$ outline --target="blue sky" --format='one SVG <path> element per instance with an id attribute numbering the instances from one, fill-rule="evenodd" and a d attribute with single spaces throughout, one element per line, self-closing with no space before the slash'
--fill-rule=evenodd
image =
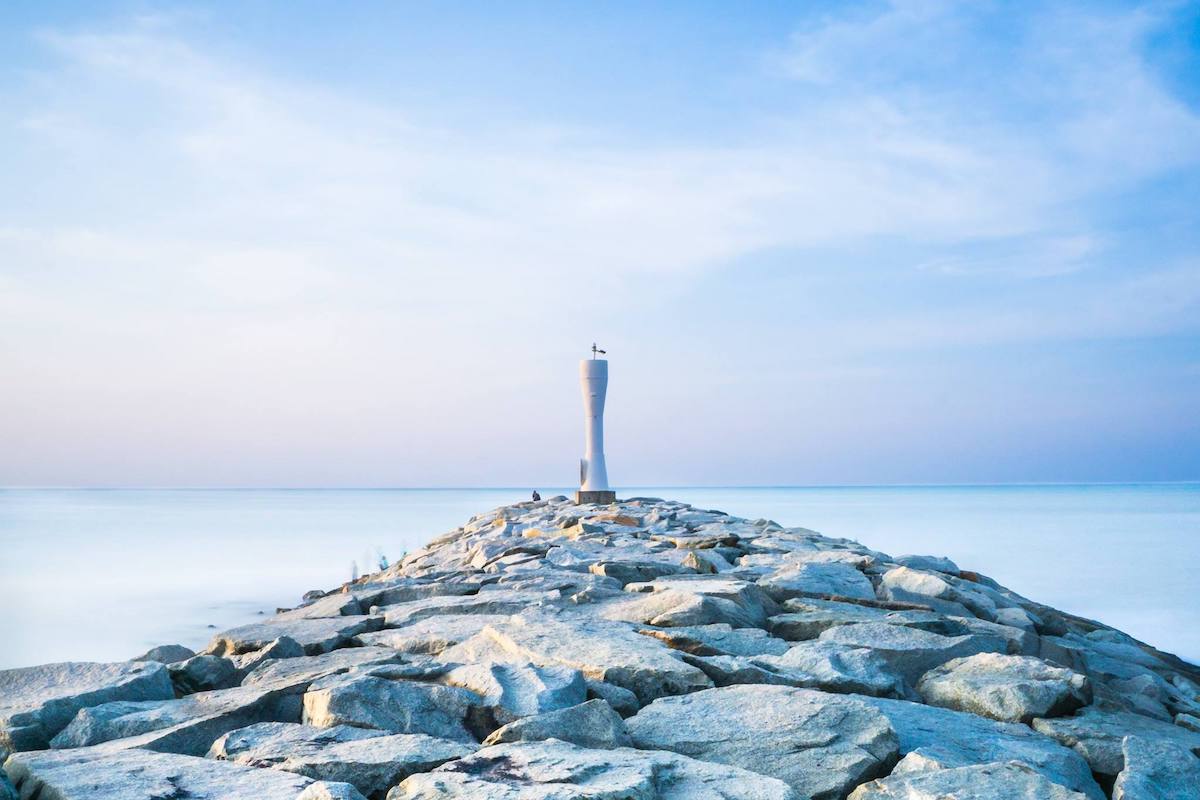
<path id="1" fill-rule="evenodd" d="M 360 486 L 569 485 L 583 438 L 575 362 L 595 338 L 611 352 L 608 460 L 615 485 L 1184 480 L 1200 478 L 1200 12 L 1193 3 L 912 3 L 379 4 L 7 4 L 0 14 L 0 485 Z"/>

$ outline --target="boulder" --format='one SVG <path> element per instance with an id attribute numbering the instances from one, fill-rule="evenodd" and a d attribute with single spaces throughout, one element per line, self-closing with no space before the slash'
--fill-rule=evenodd
<path id="1" fill-rule="evenodd" d="M 827 629 L 843 625 L 871 622 L 886 623 L 919 628 L 943 621 L 946 617 L 927 611 L 906 610 L 900 611 L 875 606 L 812 598 L 791 598 L 784 603 L 785 613 L 773 616 L 768 620 L 768 628 L 773 635 L 792 641 L 802 641 L 816 638 Z"/>
<path id="2" fill-rule="evenodd" d="M 847 800 L 962 800 L 1083 800 L 1088 796 L 1049 781 L 1046 777 L 1020 762 L 1008 762 L 953 768 L 935 771 L 895 775 L 860 786 L 851 793 Z"/>
<path id="3" fill-rule="evenodd" d="M 870 648 L 883 658 L 912 685 L 926 672 L 951 660 L 985 652 L 1007 652 L 1007 640 L 997 636 L 977 634 L 958 636 L 946 636 L 914 628 L 881 623 L 863 623 L 833 627 L 821 634 L 819 640 L 857 647 Z"/>
<path id="4" fill-rule="evenodd" d="M 522 614 L 501 625 L 489 625 L 478 635 L 441 653 L 439 658 L 450 662 L 471 663 L 490 660 L 543 665 L 561 665 L 580 670 L 588 678 L 607 682 L 632 691 L 642 705 L 665 695 L 680 694 L 711 686 L 709 679 L 699 669 L 686 664 L 665 646 L 618 623 L 586 618 L 569 621 L 543 614 Z"/>
<path id="5" fill-rule="evenodd" d="M 746 685 L 706 690 L 687 695 L 656 700 L 625 723 L 638 748 L 668 750 L 695 758 L 735 766 L 780 779 L 791 786 L 798 796 L 820 800 L 844 797 L 855 785 L 886 773 L 898 756 L 898 740 L 885 715 L 856 698 L 782 686 Z"/>
<path id="6" fill-rule="evenodd" d="M 507 621 L 507 615 L 477 614 L 449 614 L 431 617 L 397 628 L 362 634 L 355 638 L 363 645 L 388 647 L 403 653 L 428 654 L 434 655 L 477 634 L 487 625 Z"/>
<path id="7" fill-rule="evenodd" d="M 875 599 L 876 595 L 872 583 L 861 571 L 849 564 L 833 562 L 824 563 L 814 562 L 789 562 L 760 578 L 757 583 L 764 588 L 770 596 L 779 601 L 794 597 L 813 596 L 833 596 L 868 599 Z"/>
<path id="8" fill-rule="evenodd" d="M 588 568 L 592 574 L 612 578 L 623 584 L 645 582 L 686 571 L 690 567 L 665 561 L 601 561 L 591 564 Z"/>
<path id="9" fill-rule="evenodd" d="M 295 800 L 366 800 L 360 792 L 350 783 L 318 781 L 311 784 L 299 794 Z"/>
<path id="10" fill-rule="evenodd" d="M 1052 782 L 1083 793 L 1093 800 L 1104 800 L 1105 796 L 1093 778 L 1088 764 L 1075 752 L 1023 725 L 995 721 L 972 714 L 899 700 L 863 697 L 861 699 L 885 715 L 898 735 L 900 751 L 905 757 L 897 769 L 945 769 L 999 762 L 1018 761 L 1031 767 Z"/>
<path id="11" fill-rule="evenodd" d="M 230 657 L 238 670 L 239 679 L 256 668 L 264 662 L 279 659 L 299 658 L 306 655 L 306 651 L 300 643 L 289 637 L 283 636 L 271 642 L 261 649 L 238 655 Z"/>
<path id="12" fill-rule="evenodd" d="M 223 656 L 237 655 L 264 648 L 281 637 L 288 637 L 299 643 L 309 655 L 324 653 L 346 645 L 358 634 L 379 629 L 383 624 L 383 618 L 375 616 L 339 616 L 327 618 L 306 618 L 268 621 L 242 626 L 217 634 L 206 650 L 208 654 Z"/>
<path id="13" fill-rule="evenodd" d="M 765 631 L 757 628 L 733 628 L 727 624 L 712 624 L 708 625 L 676 627 L 664 629 L 639 629 L 638 633 L 658 639 L 673 649 L 699 656 L 733 655 L 739 656 L 783 655 L 791 646 L 786 640 L 772 636 Z"/>
<path id="14" fill-rule="evenodd" d="M 189 648 L 176 644 L 162 645 L 152 648 L 140 656 L 129 660 L 134 661 L 152 661 L 164 664 L 171 664 L 188 659 L 195 655 L 194 651 Z"/>
<path id="15" fill-rule="evenodd" d="M 1089 706 L 1073 717 L 1033 720 L 1032 728 L 1077 751 L 1097 774 L 1115 778 L 1124 768 L 1123 741 L 1126 736 L 1134 736 L 1151 742 L 1168 741 L 1188 749 L 1200 748 L 1200 735 L 1175 725 L 1134 713 L 1109 711 Z"/>
<path id="16" fill-rule="evenodd" d="M 844 693 L 856 693 L 876 696 L 906 698 L 910 693 L 901 674 L 890 665 L 886 658 L 870 648 L 849 646 L 827 641 L 800 642 L 779 657 L 761 656 L 756 659 L 757 663 L 769 665 L 777 672 L 789 676 L 792 685 Z"/>
<path id="17" fill-rule="evenodd" d="M 715 624 L 725 624 L 735 627 L 754 627 L 765 622 L 748 613 L 736 603 L 728 599 L 673 589 L 666 589 L 614 604 L 604 612 L 605 618 L 652 625 L 662 627 L 687 626 L 701 626 Z"/>
<path id="18" fill-rule="evenodd" d="M 505 616 L 521 612 L 529 608 L 560 600 L 558 592 L 546 592 L 507 590 L 495 590 L 467 596 L 435 596 L 411 602 L 386 607 L 382 609 L 386 626 L 390 628 L 402 627 L 427 618 L 448 615 L 481 614 L 496 616 Z"/>
<path id="19" fill-rule="evenodd" d="M 928 572 L 942 572 L 956 577 L 960 574 L 958 566 L 949 558 L 926 555 L 902 555 L 892 559 L 895 564 L 913 569 Z"/>
<path id="20" fill-rule="evenodd" d="M 1168 739 L 1150 739 L 1133 735 L 1123 738 L 1124 768 L 1116 778 L 1112 796 L 1113 800 L 1194 800 L 1200 793 L 1200 752 Z"/>
<path id="21" fill-rule="evenodd" d="M 116 700 L 155 700 L 173 698 L 174 693 L 167 667 L 149 660 L 119 663 L 67 662 L 0 671 L 0 758 L 11 751 L 41 749 L 48 747 L 51 739 L 68 724 L 80 709 Z"/>
<path id="22" fill-rule="evenodd" d="M 136 748 L 117 750 L 101 746 L 81 749 L 44 751 L 14 754 L 5 763 L 5 768 L 22 798 L 48 800 L 183 800 L 292 800 L 312 782 L 309 778 L 286 772 L 258 769 L 197 757 L 154 752 Z"/>
<path id="23" fill-rule="evenodd" d="M 1183 713 L 1178 713 L 1174 719 L 1175 724 L 1193 732 L 1200 733 L 1200 718 L 1194 715 Z"/>
<path id="24" fill-rule="evenodd" d="M 238 684 L 242 674 L 231 659 L 209 654 L 200 654 L 187 659 L 179 663 L 171 664 L 169 670 L 172 683 L 177 693 L 182 695 L 230 688 Z"/>
<path id="25" fill-rule="evenodd" d="M 605 749 L 633 746 L 622 717 L 603 699 L 594 699 L 571 707 L 543 713 L 514 721 L 496 730 L 483 741 L 484 746 L 510 742 L 555 739 L 572 743 L 582 747 Z"/>
<path id="26" fill-rule="evenodd" d="M 478 696 L 461 688 L 415 683 L 401 680 L 393 681 L 369 675 L 357 677 L 324 679 L 334 681 L 330 686 L 314 685 L 303 697 L 303 723 L 319 727 L 330 727 L 343 724 L 377 729 L 394 733 L 420 733 L 461 742 L 476 741 L 463 725 L 469 710 L 482 702 Z"/>
<path id="27" fill-rule="evenodd" d="M 448 763 L 429 773 L 411 776 L 388 793 L 387 800 L 595 800 L 800 800 L 786 784 L 766 776 L 738 768 L 694 760 L 674 753 L 640 751 L 627 748 L 609 749 L 587 749 L 562 741 L 551 740 L 542 742 L 515 742 L 486 747 L 471 756 Z"/>
<path id="28" fill-rule="evenodd" d="M 475 746 L 420 734 L 394 734 L 342 725 L 324 728 L 296 724 L 264 723 L 230 732 L 213 744 L 208 756 L 248 766 L 271 768 L 296 773 L 321 781 L 350 783 L 363 795 L 381 795 L 409 775 L 430 770 L 449 760 L 465 756 L 475 751 Z"/>
<path id="29" fill-rule="evenodd" d="M 973 713 L 1003 721 L 1028 723 L 1036 717 L 1052 717 L 1066 715 L 1091 702 L 1092 694 L 1090 682 L 1085 676 L 1031 657 L 982 653 L 973 656 L 952 660 L 926 673 L 918 682 L 917 691 L 926 703 Z"/>
<path id="30" fill-rule="evenodd" d="M 491 707 L 497 723 L 503 725 L 521 718 L 580 704 L 586 700 L 587 686 L 582 673 L 576 669 L 559 665 L 541 666 L 512 663 L 483 663 L 465 665 L 451 670 L 442 678 L 447 685 L 464 688 L 480 696 L 483 704 Z"/>
<path id="31" fill-rule="evenodd" d="M 128 740 L 123 746 L 135 746 L 150 750 L 203 757 L 216 738 L 231 730 L 264 720 L 297 721 L 300 711 L 298 698 L 281 690 L 271 690 L 258 687 L 237 687 L 229 689 L 197 693 L 178 700 L 158 701 L 117 701 L 81 710 L 67 727 L 54 737 L 49 745 L 57 749 L 85 747 L 120 739 Z"/>
<path id="32" fill-rule="evenodd" d="M 324 618 L 331 617 L 362 615 L 367 609 L 362 607 L 358 599 L 354 594 L 337 592 L 325 595 L 297 608 L 276 614 L 270 621 Z"/>
<path id="33" fill-rule="evenodd" d="M 620 716 L 626 717 L 635 713 L 640 709 L 640 704 L 636 695 L 630 690 L 600 680 L 586 679 L 589 699 L 601 699 L 608 703 Z"/>
<path id="34" fill-rule="evenodd" d="M 764 627 L 768 616 L 778 611 L 778 605 L 756 584 L 725 575 L 678 575 L 656 579 L 650 582 L 629 584 L 624 588 L 630 592 L 645 593 L 675 592 L 723 602 L 717 605 L 727 613 L 734 613 L 727 610 L 730 603 L 737 609 L 736 615 L 743 621 L 739 623 L 732 620 L 711 620 L 715 622 L 728 622 L 735 627 Z M 672 625 L 705 624 L 700 622 L 685 622 L 676 619 Z"/>
<path id="35" fill-rule="evenodd" d="M 902 566 L 884 572 L 878 593 L 883 599 L 921 603 L 947 615 L 968 617 L 973 616 L 989 620 L 995 620 L 996 605 L 989 597 L 981 592 L 962 589 L 957 586 L 945 575 L 913 569 Z"/>

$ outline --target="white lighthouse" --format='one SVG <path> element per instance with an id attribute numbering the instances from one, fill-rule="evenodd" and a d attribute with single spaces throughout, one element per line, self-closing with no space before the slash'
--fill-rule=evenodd
<path id="1" fill-rule="evenodd" d="M 581 486 L 575 497 L 576 503 L 589 503 L 604 504 L 616 502 L 615 492 L 609 488 L 603 443 L 603 417 L 608 377 L 608 363 L 606 359 L 600 359 L 596 356 L 606 352 L 592 345 L 592 358 L 580 361 L 580 377 L 585 413 L 585 455 L 581 462 Z"/>

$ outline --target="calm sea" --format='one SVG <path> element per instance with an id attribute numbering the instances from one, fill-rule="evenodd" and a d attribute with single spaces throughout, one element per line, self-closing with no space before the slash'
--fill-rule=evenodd
<path id="1" fill-rule="evenodd" d="M 63 660 L 124 660 L 158 644 L 175 642 L 198 648 L 218 629 L 249 622 L 279 606 L 294 606 L 305 590 L 333 588 L 359 570 L 376 569 L 381 557 L 393 560 L 483 510 L 527 497 L 524 490 L 470 489 L 402 490 L 59 490 L 0 490 L 0 668 Z M 980 571 L 1030 598 L 1109 623 L 1161 648 L 1200 663 L 1200 599 L 1195 565 L 1200 564 L 1200 484 L 1169 484 L 929 487 L 643 488 L 622 490 L 622 496 L 654 495 L 850 538 L 891 554 L 922 553 L 951 556 L 962 568 Z"/>

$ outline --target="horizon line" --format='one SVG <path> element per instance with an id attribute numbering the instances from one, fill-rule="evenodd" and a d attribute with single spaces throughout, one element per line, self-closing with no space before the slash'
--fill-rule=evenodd
<path id="1" fill-rule="evenodd" d="M 776 484 L 635 484 L 628 486 L 628 490 L 655 489 L 682 490 L 711 489 L 861 489 L 884 488 L 999 488 L 1134 486 L 1154 485 L 1161 486 L 1179 486 L 1200 485 L 1200 479 L 1175 480 L 1067 481 L 880 483 Z M 527 491 L 540 487 L 533 485 L 494 486 L 490 485 L 462 486 L 273 486 L 269 485 L 249 486 L 144 485 L 112 486 L 45 485 L 0 485 L 0 491 L 361 491 Z M 574 491 L 574 487 L 540 485 L 548 491 Z"/>

